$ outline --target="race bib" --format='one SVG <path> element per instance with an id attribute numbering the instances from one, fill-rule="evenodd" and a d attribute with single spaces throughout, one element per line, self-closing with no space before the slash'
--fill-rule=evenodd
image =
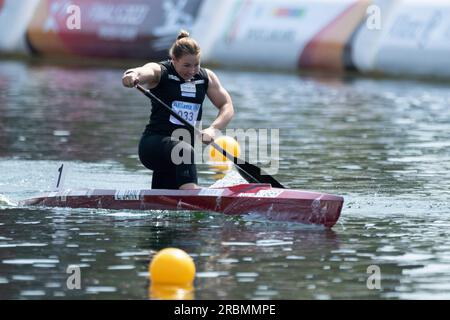
<path id="1" fill-rule="evenodd" d="M 172 110 L 174 111 L 181 117 L 192 125 L 194 126 L 196 122 L 201 105 L 193 103 L 180 101 L 173 101 L 172 106 Z M 169 121 L 174 124 L 178 125 L 182 125 L 182 123 L 175 118 L 175 117 L 171 115 Z"/>

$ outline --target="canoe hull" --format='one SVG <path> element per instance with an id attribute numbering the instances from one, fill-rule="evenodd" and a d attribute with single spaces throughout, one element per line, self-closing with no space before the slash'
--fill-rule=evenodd
<path id="1" fill-rule="evenodd" d="M 146 190 L 124 190 L 100 189 L 68 190 L 60 192 L 51 192 L 45 195 L 22 201 L 20 205 L 33 206 L 110 209 L 127 210 L 189 210 L 218 212 L 229 215 L 240 215 L 252 213 L 260 214 L 270 220 L 299 222 L 309 224 L 318 224 L 330 228 L 337 222 L 341 212 L 344 199 L 340 196 L 314 192 L 286 189 L 278 189 L 266 184 L 244 184 L 223 188 L 209 188 L 193 190 L 164 190 L 160 189 Z"/>

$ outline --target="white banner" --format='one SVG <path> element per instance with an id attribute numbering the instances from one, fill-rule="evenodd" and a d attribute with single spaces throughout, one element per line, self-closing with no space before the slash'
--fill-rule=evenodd
<path id="1" fill-rule="evenodd" d="M 19 0 L 3 0 L 2 6 L 0 6 L 0 53 L 28 53 L 28 48 L 26 44 L 26 30 L 40 0 L 25 0 L 27 1 Z"/>
<path id="2" fill-rule="evenodd" d="M 359 70 L 367 72 L 375 71 L 388 74 L 450 77 L 450 1 L 446 0 L 415 1 L 411 0 L 400 0 L 398 1 L 379 1 L 382 22 L 380 30 L 371 30 L 365 25 L 361 26 L 354 43 L 353 60 Z"/>
<path id="3" fill-rule="evenodd" d="M 211 62 L 223 65 L 239 65 L 266 68 L 297 68 L 300 57 L 306 45 L 311 41 L 322 31 L 328 27 L 332 27 L 333 22 L 354 5 L 362 1 L 352 0 L 310 0 L 306 1 L 288 0 L 279 1 L 263 0 L 244 1 L 238 0 L 228 0 L 226 6 L 222 6 L 222 18 L 219 24 L 220 28 L 211 21 L 211 27 L 216 35 L 208 37 L 210 44 L 205 59 Z M 344 45 L 339 37 L 334 38 L 322 39 Z"/>

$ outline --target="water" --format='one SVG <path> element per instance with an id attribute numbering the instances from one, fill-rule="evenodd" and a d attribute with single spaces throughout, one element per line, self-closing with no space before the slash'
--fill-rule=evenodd
<path id="1" fill-rule="evenodd" d="M 149 188 L 152 175 L 138 162 L 137 143 L 148 118 L 149 110 L 146 98 L 136 90 L 121 88 L 121 69 L 81 68 L 2 60 L 0 70 L 0 299 L 46 299 L 69 298 L 92 299 L 154 299 L 148 278 L 148 265 L 152 255 L 162 247 L 179 247 L 193 256 L 198 271 L 194 291 L 181 297 L 199 299 L 435 299 L 450 298 L 450 190 L 450 87 L 448 83 L 429 83 L 406 80 L 320 77 L 215 70 L 232 96 L 237 110 L 231 128 L 264 128 L 280 130 L 280 168 L 276 178 L 289 187 L 340 194 L 346 198 L 340 221 L 332 230 L 295 224 L 269 222 L 251 216 L 235 218 L 204 212 L 148 212 L 16 207 L 15 202 L 53 188 L 58 167 L 63 161 L 69 168 L 65 183 L 66 188 Z M 67 289 L 68 269 L 73 264 L 81 269 L 81 289 Z M 206 186 L 215 182 L 214 175 L 206 165 L 199 165 L 200 183 Z M 207 103 L 204 114 L 205 123 L 210 123 L 218 111 Z M 381 271 L 380 288 L 371 276 L 374 269 Z"/>

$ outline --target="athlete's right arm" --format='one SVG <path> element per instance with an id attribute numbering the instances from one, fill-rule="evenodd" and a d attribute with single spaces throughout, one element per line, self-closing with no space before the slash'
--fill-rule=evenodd
<path id="1" fill-rule="evenodd" d="M 160 81 L 161 73 L 161 68 L 159 64 L 152 62 L 140 67 L 129 69 L 125 71 L 122 78 L 122 82 L 125 87 L 134 87 L 137 83 L 142 84 L 146 84 L 150 89 L 156 87 Z"/>

